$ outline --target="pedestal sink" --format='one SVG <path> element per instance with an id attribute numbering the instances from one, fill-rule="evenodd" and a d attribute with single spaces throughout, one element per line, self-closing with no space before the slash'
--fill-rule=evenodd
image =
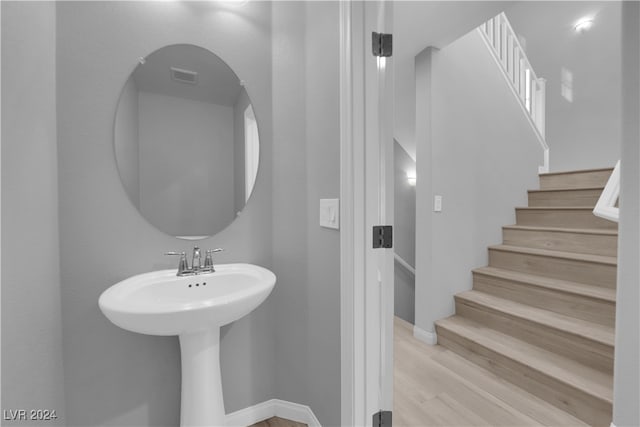
<path id="1" fill-rule="evenodd" d="M 100 309 L 109 320 L 121 328 L 138 333 L 154 335 L 178 335 L 181 349 L 182 382 L 181 409 L 181 426 L 223 426 L 225 417 L 219 363 L 219 336 L 220 326 L 230 323 L 246 315 L 262 303 L 274 288 L 276 276 L 267 269 L 252 264 L 224 264 L 215 266 L 215 272 L 198 275 L 178 277 L 175 270 L 163 270 L 133 276 L 112 286 L 102 293 L 99 299 Z"/>

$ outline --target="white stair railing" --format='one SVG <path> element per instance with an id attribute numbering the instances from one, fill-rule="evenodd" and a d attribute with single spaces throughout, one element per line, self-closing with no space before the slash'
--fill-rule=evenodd
<path id="1" fill-rule="evenodd" d="M 615 206 L 618 201 L 620 189 L 620 160 L 618 160 L 596 205 L 592 213 L 597 216 L 611 221 L 618 222 L 619 220 L 619 208 Z"/>
<path id="2" fill-rule="evenodd" d="M 501 13 L 480 26 L 478 30 L 497 63 L 514 94 L 519 100 L 522 108 L 529 120 L 543 149 L 544 157 L 544 164 L 539 167 L 539 173 L 549 172 L 549 148 L 545 140 L 545 79 L 537 77 L 519 41 L 517 36 L 504 13 Z"/>
<path id="3" fill-rule="evenodd" d="M 394 257 L 395 261 L 399 263 L 402 266 L 415 277 L 415 268 L 412 266 L 406 261 L 396 253 L 394 253 Z"/>

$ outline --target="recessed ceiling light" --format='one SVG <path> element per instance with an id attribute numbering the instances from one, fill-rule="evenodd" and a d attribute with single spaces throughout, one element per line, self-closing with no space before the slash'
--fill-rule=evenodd
<path id="1" fill-rule="evenodd" d="M 580 32 L 586 31 L 592 27 L 594 21 L 593 18 L 589 17 L 584 17 L 586 18 L 581 18 L 574 26 L 575 31 Z"/>

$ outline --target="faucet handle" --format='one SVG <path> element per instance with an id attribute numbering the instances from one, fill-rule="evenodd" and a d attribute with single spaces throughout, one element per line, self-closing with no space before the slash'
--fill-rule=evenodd
<path id="1" fill-rule="evenodd" d="M 179 252 L 171 251 L 169 252 L 165 252 L 164 256 L 165 255 L 170 256 L 180 256 L 180 258 L 178 268 L 178 275 L 180 275 L 186 271 L 189 270 L 188 263 L 185 252 Z"/>
<path id="2" fill-rule="evenodd" d="M 215 252 L 220 252 L 225 250 L 222 248 L 217 248 L 215 249 L 206 250 L 206 255 L 204 263 L 204 268 L 209 268 L 213 270 L 213 263 L 212 254 Z"/>

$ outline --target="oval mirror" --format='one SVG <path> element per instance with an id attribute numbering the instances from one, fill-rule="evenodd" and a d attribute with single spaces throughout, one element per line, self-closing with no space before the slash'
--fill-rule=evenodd
<path id="1" fill-rule="evenodd" d="M 237 75 L 222 59 L 208 50 L 197 46 L 181 44 L 164 47 L 143 58 L 124 85 L 115 114 L 114 135 L 115 156 L 121 181 L 129 198 L 144 218 L 165 233 L 185 239 L 200 239 L 216 234 L 230 224 L 244 207 L 252 192 L 257 175 L 259 159 L 259 137 L 257 123 L 249 97 Z"/>

